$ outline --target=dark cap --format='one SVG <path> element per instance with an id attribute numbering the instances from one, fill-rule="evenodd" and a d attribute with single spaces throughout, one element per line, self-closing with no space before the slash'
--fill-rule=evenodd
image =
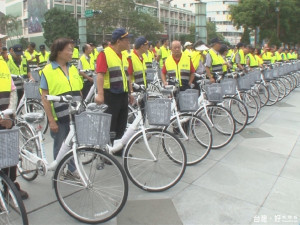
<path id="1" fill-rule="evenodd" d="M 211 45 L 218 44 L 216 43 L 222 44 L 223 43 L 220 39 L 216 37 L 216 38 L 211 39 L 210 42 Z"/>
<path id="2" fill-rule="evenodd" d="M 128 34 L 124 28 L 118 28 L 114 30 L 112 34 L 112 39 L 113 41 L 117 41 L 119 39 L 127 37 L 131 37 L 133 35 Z"/>
<path id="3" fill-rule="evenodd" d="M 16 44 L 18 45 L 14 45 L 13 48 L 13 50 L 16 55 L 22 55 L 23 53 L 23 49 L 22 45 Z"/>
<path id="4" fill-rule="evenodd" d="M 138 49 L 143 45 L 148 44 L 148 41 L 144 38 L 146 37 L 141 36 L 136 39 L 134 44 L 136 49 Z"/>
<path id="5" fill-rule="evenodd" d="M 235 46 L 238 48 L 244 47 L 246 45 L 244 43 L 240 42 Z"/>
<path id="6" fill-rule="evenodd" d="M 40 45 L 39 48 L 41 50 L 45 50 L 45 45 Z"/>

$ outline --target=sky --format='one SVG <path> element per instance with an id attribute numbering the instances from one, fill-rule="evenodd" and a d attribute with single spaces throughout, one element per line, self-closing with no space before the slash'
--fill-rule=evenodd
<path id="1" fill-rule="evenodd" d="M 5 12 L 5 0 L 0 0 L 0 12 L 6 13 Z"/>

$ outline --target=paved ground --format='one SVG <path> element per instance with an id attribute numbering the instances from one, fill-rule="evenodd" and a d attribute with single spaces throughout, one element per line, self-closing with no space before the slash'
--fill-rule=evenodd
<path id="1" fill-rule="evenodd" d="M 172 224 L 196 225 L 205 224 L 300 224 L 300 100 L 300 90 L 295 90 L 293 93 L 275 106 L 262 109 L 257 120 L 240 134 L 235 136 L 232 142 L 227 146 L 221 149 L 211 151 L 207 159 L 197 165 L 188 168 L 182 180 L 174 187 L 167 191 L 160 193 L 149 193 L 141 190 L 130 183 L 129 192 L 129 198 L 123 211 L 115 218 L 104 224 L 113 225 L 127 225 L 145 224 L 149 225 Z M 30 198 L 25 203 L 31 225 L 81 224 L 64 212 L 57 201 L 50 180 L 52 173 L 44 177 L 39 177 L 34 181 L 30 183 L 18 178 L 24 190 L 28 191 Z M 51 138 L 47 137 L 46 147 L 51 155 Z"/>

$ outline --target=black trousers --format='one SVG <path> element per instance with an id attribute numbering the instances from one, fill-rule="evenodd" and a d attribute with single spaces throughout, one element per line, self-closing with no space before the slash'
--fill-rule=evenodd
<path id="1" fill-rule="evenodd" d="M 126 128 L 128 115 L 128 93 L 122 93 L 118 94 L 112 93 L 108 90 L 104 90 L 104 103 L 108 105 L 108 108 L 106 112 L 112 115 L 111 126 L 111 127 L 110 131 L 116 133 L 116 135 L 115 139 L 120 139 L 123 135 Z"/>
<path id="2" fill-rule="evenodd" d="M 83 87 L 82 91 L 83 99 L 85 99 L 89 92 L 91 87 L 92 87 L 93 83 L 93 82 L 88 81 L 84 81 Z"/>

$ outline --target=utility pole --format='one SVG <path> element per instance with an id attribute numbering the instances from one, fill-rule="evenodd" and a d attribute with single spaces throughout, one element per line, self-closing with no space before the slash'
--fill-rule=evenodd
<path id="1" fill-rule="evenodd" d="M 170 5 L 167 6 L 169 6 L 169 10 L 168 15 L 169 13 L 168 28 L 168 35 L 169 43 L 171 43 L 171 2 L 174 0 L 169 0 L 166 2 Z"/>

